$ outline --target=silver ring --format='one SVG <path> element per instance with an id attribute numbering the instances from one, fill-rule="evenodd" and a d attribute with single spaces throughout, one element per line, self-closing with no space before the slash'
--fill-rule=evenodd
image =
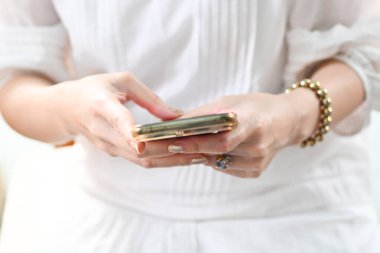
<path id="1" fill-rule="evenodd" d="M 222 169 L 223 170 L 228 168 L 232 163 L 232 157 L 230 155 L 224 154 L 220 154 L 218 155 L 217 155 L 215 164 L 218 169 Z"/>

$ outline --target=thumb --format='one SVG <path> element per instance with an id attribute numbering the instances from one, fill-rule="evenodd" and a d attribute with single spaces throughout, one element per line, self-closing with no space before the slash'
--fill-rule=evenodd
<path id="1" fill-rule="evenodd" d="M 151 89 L 141 82 L 131 74 L 127 72 L 121 72 L 113 74 L 113 84 L 117 86 L 121 92 L 126 93 L 128 99 L 131 100 L 157 117 L 164 120 L 168 120 L 177 118 L 182 115 L 182 111 L 178 109 L 174 108 L 170 106 L 158 97 Z"/>

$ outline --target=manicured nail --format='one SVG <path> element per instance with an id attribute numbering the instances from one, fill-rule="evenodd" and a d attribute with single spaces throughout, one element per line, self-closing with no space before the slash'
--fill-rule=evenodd
<path id="1" fill-rule="evenodd" d="M 145 142 L 138 142 L 137 145 L 138 149 L 137 147 L 137 151 L 140 155 L 141 154 L 144 152 L 145 148 Z"/>
<path id="2" fill-rule="evenodd" d="M 208 159 L 204 157 L 202 158 L 195 158 L 191 160 L 191 163 L 195 165 L 198 164 L 206 164 L 208 163 Z"/>
<path id="3" fill-rule="evenodd" d="M 145 145 L 144 143 L 139 143 L 132 141 L 131 140 L 130 144 L 135 151 L 139 154 L 140 154 L 144 151 Z"/>
<path id="4" fill-rule="evenodd" d="M 178 145 L 169 145 L 168 147 L 168 151 L 171 153 L 183 153 L 184 151 L 182 147 Z"/>

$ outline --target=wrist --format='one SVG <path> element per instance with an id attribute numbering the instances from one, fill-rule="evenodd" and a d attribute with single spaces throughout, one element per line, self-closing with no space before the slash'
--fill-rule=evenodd
<path id="1" fill-rule="evenodd" d="M 289 103 L 291 109 L 295 115 L 296 121 L 293 140 L 291 143 L 292 145 L 299 144 L 304 140 L 311 136 L 316 131 L 318 127 L 320 110 L 319 101 L 314 92 L 309 89 L 305 88 L 299 88 L 287 94 L 282 94 L 283 98 Z"/>
<path id="2" fill-rule="evenodd" d="M 67 86 L 71 84 L 68 83 L 63 83 L 55 85 L 49 86 L 46 90 L 46 97 L 48 113 L 51 120 L 52 125 L 56 128 L 56 131 L 64 143 L 65 142 L 71 140 L 76 134 L 73 128 L 70 123 L 71 122 L 70 117 L 72 110 L 69 105 L 71 98 L 67 94 Z"/>

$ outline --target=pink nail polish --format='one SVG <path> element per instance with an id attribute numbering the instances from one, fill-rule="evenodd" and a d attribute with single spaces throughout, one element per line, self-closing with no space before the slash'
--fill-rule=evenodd
<path id="1" fill-rule="evenodd" d="M 143 143 L 139 143 L 132 141 L 131 140 L 130 144 L 132 148 L 137 152 L 135 153 L 141 154 L 144 150 L 145 144 Z"/>

